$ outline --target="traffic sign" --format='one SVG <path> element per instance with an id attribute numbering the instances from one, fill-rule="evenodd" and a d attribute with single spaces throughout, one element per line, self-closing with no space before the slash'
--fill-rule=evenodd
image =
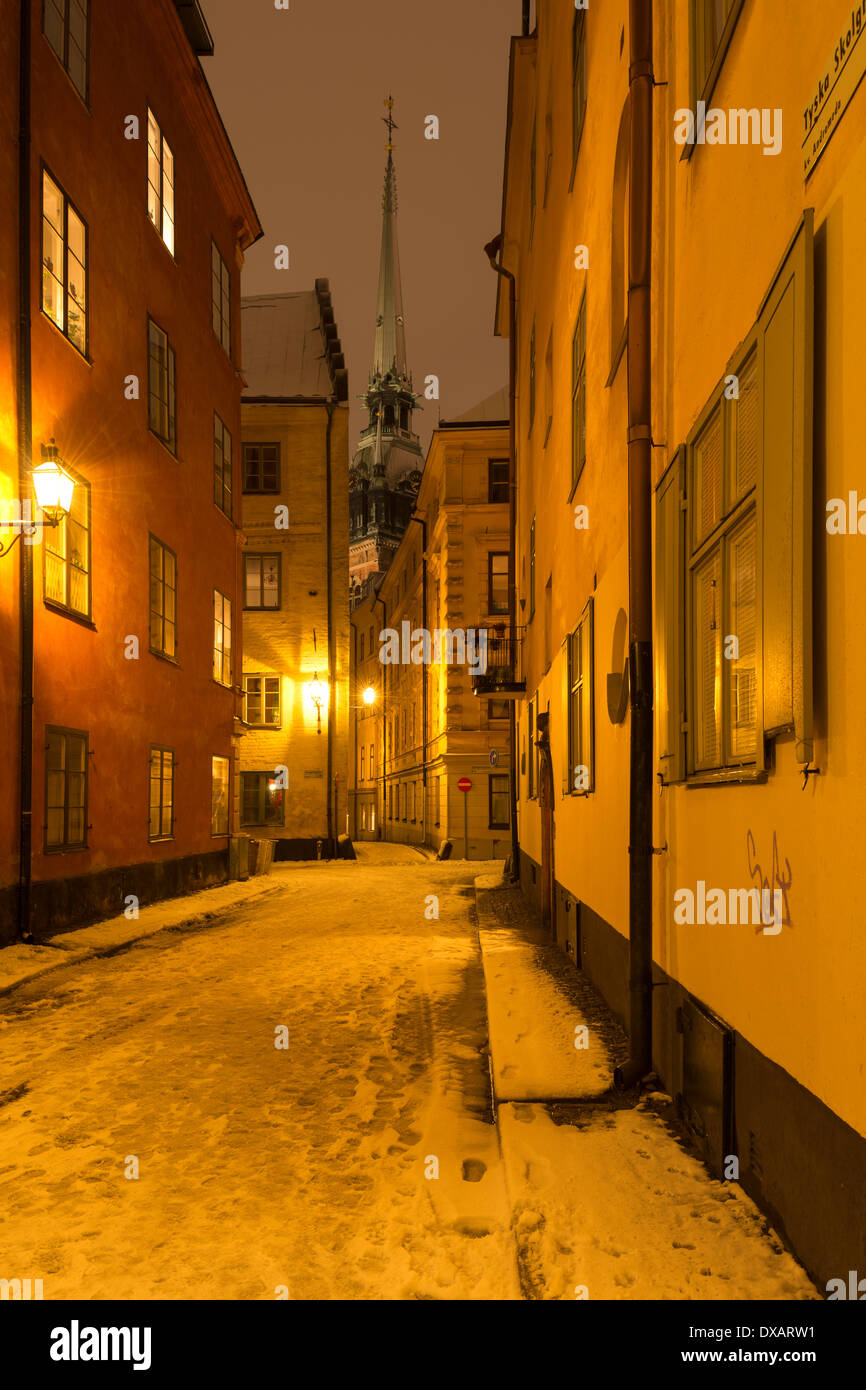
<path id="1" fill-rule="evenodd" d="M 460 791 L 465 793 L 472 789 L 472 783 L 471 779 L 464 777 L 459 779 L 457 786 Z"/>

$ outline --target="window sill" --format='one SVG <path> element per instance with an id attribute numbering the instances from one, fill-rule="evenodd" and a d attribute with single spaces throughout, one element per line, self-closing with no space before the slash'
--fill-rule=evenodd
<path id="1" fill-rule="evenodd" d="M 153 844 L 170 843 L 174 841 L 175 836 L 171 835 L 167 836 L 148 837 L 148 843 Z"/>
<path id="2" fill-rule="evenodd" d="M 88 352 L 83 352 L 75 343 L 56 323 L 46 311 L 42 307 L 41 312 L 42 319 L 48 324 L 55 334 L 73 350 L 80 361 L 89 368 L 92 369 L 93 364 Z"/>
<path id="3" fill-rule="evenodd" d="M 180 669 L 180 663 L 177 657 L 173 657 L 166 653 L 150 647 L 149 652 L 157 659 Z"/>
<path id="4" fill-rule="evenodd" d="M 626 318 L 619 340 L 612 355 L 610 372 L 607 380 L 605 384 L 606 388 L 611 387 L 617 375 L 619 367 L 623 358 L 628 339 L 628 318 Z"/>
<path id="5" fill-rule="evenodd" d="M 47 856 L 66 855 L 77 854 L 87 852 L 90 848 L 88 844 L 73 846 L 61 846 L 43 847 L 43 853 Z"/>
<path id="6" fill-rule="evenodd" d="M 46 608 L 60 616 L 67 618 L 93 631 L 98 631 L 96 625 L 91 618 L 48 598 L 43 598 L 43 603 Z"/>
<path id="7" fill-rule="evenodd" d="M 176 442 L 174 447 L 154 431 L 152 427 L 148 426 L 148 431 L 151 436 L 170 457 L 175 461 L 179 461 Z"/>
<path id="8" fill-rule="evenodd" d="M 690 788 L 694 788 L 730 784 L 762 784 L 768 781 L 768 772 L 764 769 L 747 769 L 727 769 L 703 773 L 695 773 L 688 776 L 685 785 Z M 664 785 L 681 785 L 667 783 Z"/>

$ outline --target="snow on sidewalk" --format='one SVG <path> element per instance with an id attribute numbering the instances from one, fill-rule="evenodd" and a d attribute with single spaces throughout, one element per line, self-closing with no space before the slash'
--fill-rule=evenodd
<path id="1" fill-rule="evenodd" d="M 738 1186 L 713 1179 L 699 1161 L 684 1150 L 659 1116 L 645 1108 L 589 1113 L 558 1125 L 541 1105 L 500 1105 L 499 1119 L 524 1291 L 531 1299 L 650 1300 L 800 1300 L 818 1298 L 809 1279 Z"/>

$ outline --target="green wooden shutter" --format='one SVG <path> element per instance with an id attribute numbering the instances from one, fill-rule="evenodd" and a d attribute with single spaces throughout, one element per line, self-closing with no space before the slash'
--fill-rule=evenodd
<path id="1" fill-rule="evenodd" d="M 580 656 L 583 691 L 581 705 L 581 760 L 589 769 L 589 782 L 588 791 L 595 791 L 594 722 L 594 600 L 590 598 L 583 613 L 580 629 L 581 652 Z"/>
<path id="2" fill-rule="evenodd" d="M 570 723 L 569 713 L 570 691 L 570 659 L 571 639 L 569 635 L 563 642 L 561 648 L 561 667 L 562 671 L 561 684 L 561 788 L 563 796 L 569 795 L 572 785 Z"/>
<path id="3" fill-rule="evenodd" d="M 808 208 L 758 314 L 758 337 L 762 430 L 762 468 L 759 519 L 762 548 L 763 729 L 766 734 L 794 728 L 798 760 L 805 762 L 812 758 L 812 439 L 814 326 L 813 211 Z"/>
<path id="4" fill-rule="evenodd" d="M 666 783 L 680 782 L 685 778 L 684 611 L 684 538 L 685 515 L 683 508 L 685 449 L 680 447 L 656 489 L 654 648 L 657 769 Z"/>

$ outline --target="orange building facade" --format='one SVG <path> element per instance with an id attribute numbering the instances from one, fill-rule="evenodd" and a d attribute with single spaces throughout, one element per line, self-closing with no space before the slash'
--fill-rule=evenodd
<path id="1" fill-rule="evenodd" d="M 0 34 L 0 204 L 5 210 L 0 255 L 0 499 L 26 501 L 27 471 L 53 446 L 76 484 L 69 516 L 0 558 L 0 636 L 3 762 L 9 773 L 0 806 L 0 941 L 52 931 L 227 879 L 237 812 L 235 760 L 240 684 L 240 274 L 244 253 L 262 230 L 199 62 L 213 47 L 198 5 L 178 7 L 166 0 L 135 6 L 32 0 Z M 18 792 L 28 720 L 19 718 L 27 671 L 25 571 L 33 563 L 33 768 L 24 767 L 23 801 Z M 29 233 L 19 197 L 18 143 L 22 85 L 29 137 L 26 171 Z M 32 791 L 31 850 L 21 853 L 28 784 Z M 27 420 L 28 377 L 32 414 L 32 445 Z"/>

